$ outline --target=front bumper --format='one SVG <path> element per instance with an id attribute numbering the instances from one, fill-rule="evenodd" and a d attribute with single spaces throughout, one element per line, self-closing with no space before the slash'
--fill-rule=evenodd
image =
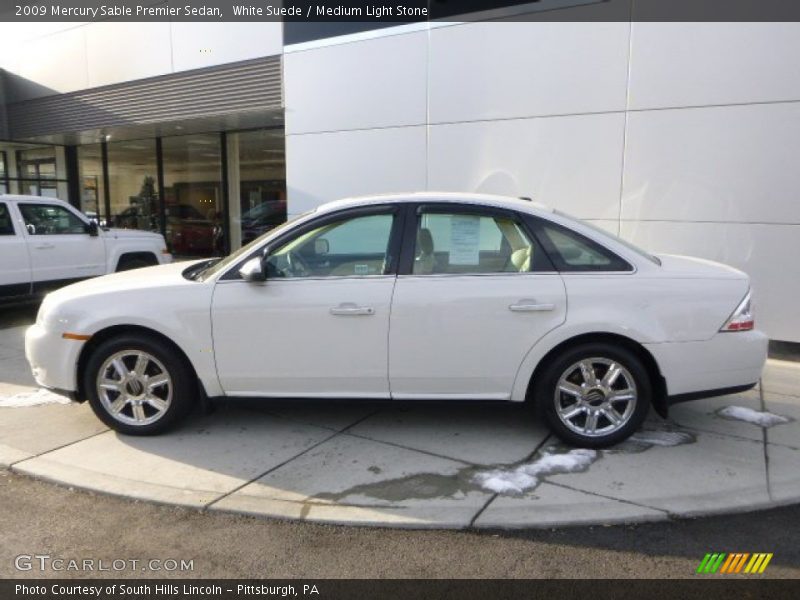
<path id="1" fill-rule="evenodd" d="M 759 380 L 767 358 L 768 338 L 762 332 L 755 330 L 740 332 L 720 332 L 708 340 L 700 341 L 648 344 L 644 344 L 654 357 L 666 382 L 667 394 L 671 402 L 736 392 L 753 387 Z"/>
<path id="2" fill-rule="evenodd" d="M 77 389 L 77 365 L 81 350 L 86 342 L 62 338 L 61 332 L 49 331 L 37 323 L 27 329 L 25 337 L 25 354 L 33 373 L 34 378 L 39 385 L 65 395 L 73 394 Z"/>

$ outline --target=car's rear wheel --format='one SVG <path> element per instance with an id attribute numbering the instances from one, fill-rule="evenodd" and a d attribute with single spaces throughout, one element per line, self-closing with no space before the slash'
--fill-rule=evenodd
<path id="1" fill-rule="evenodd" d="M 577 446 L 593 448 L 605 447 L 623 441 L 637 430 L 646 416 L 651 402 L 652 386 L 647 371 L 639 358 L 627 349 L 603 343 L 586 344 L 569 349 L 548 363 L 534 384 L 534 397 L 553 432 L 564 441 Z"/>
<path id="2" fill-rule="evenodd" d="M 84 376 L 84 386 L 92 409 L 101 420 L 114 430 L 131 435 L 150 435 L 160 433 L 170 428 L 189 411 L 195 390 L 192 375 L 183 358 L 173 350 L 145 335 L 130 334 L 107 340 L 98 346 L 88 360 Z"/>

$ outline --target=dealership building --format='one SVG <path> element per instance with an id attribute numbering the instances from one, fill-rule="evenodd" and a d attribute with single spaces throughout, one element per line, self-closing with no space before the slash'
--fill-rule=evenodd
<path id="1" fill-rule="evenodd" d="M 296 24 L 271 22 L 121 22 L 0 24 L 0 192 L 60 197 L 110 225 L 162 231 L 176 254 L 197 255 L 221 251 L 210 242 L 213 226 L 224 229 L 224 249 L 232 249 L 285 220 L 332 199 L 359 194 L 424 190 L 495 193 L 529 197 L 596 224 L 651 251 L 697 255 L 747 270 L 754 282 L 758 324 L 774 340 L 800 342 L 800 62 L 800 23 L 701 23 L 490 20 L 389 26 L 385 23 Z"/>

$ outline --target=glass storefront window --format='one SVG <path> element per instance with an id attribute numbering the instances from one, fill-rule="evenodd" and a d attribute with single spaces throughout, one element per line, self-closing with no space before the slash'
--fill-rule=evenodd
<path id="1" fill-rule="evenodd" d="M 64 148 L 57 146 L 45 146 L 17 143 L 0 143 L 0 156 L 2 156 L 2 172 L 0 176 L 0 193 L 20 194 L 68 199 L 66 176 L 64 164 Z"/>
<path id="2" fill-rule="evenodd" d="M 56 179 L 56 170 L 55 166 L 56 160 L 54 148 L 34 148 L 36 149 L 22 150 L 18 152 L 18 161 L 19 165 L 18 172 L 20 178 L 33 180 L 40 179 Z"/>
<path id="3" fill-rule="evenodd" d="M 108 143 L 108 162 L 110 209 L 109 223 L 112 227 L 160 231 L 159 218 L 159 205 L 155 140 L 137 140 Z M 102 173 L 100 168 L 98 178 L 98 192 Z"/>
<path id="4" fill-rule="evenodd" d="M 224 254 L 226 246 L 223 229 L 221 141 L 219 134 L 202 134 L 162 138 L 163 167 L 164 171 L 166 226 L 166 238 L 172 252 L 179 256 L 211 256 Z"/>
<path id="5" fill-rule="evenodd" d="M 103 147 L 100 143 L 80 146 L 77 150 L 80 203 L 82 212 L 112 227 L 164 231 L 169 250 L 178 257 L 219 256 L 236 249 L 286 221 L 285 143 L 283 128 L 226 133 L 228 189 L 222 187 L 223 160 L 222 137 L 220 133 L 192 134 L 161 138 L 161 165 L 164 187 L 159 194 L 157 139 L 107 142 L 108 191 L 104 186 Z M 229 197 L 229 214 L 224 214 L 224 199 Z M 106 214 L 106 195 L 109 199 L 110 211 Z"/>
<path id="6" fill-rule="evenodd" d="M 241 132 L 230 137 L 238 142 L 232 145 L 231 151 L 236 151 L 238 147 L 239 187 L 239 206 L 232 206 L 232 214 L 238 208 L 239 220 L 232 219 L 234 226 L 240 227 L 241 245 L 246 244 L 266 232 L 286 221 L 287 215 L 285 172 L 285 153 L 284 134 L 282 129 Z"/>
<path id="7" fill-rule="evenodd" d="M 104 200 L 105 196 L 102 162 L 102 150 L 100 144 L 79 146 L 77 150 L 78 160 L 80 203 L 80 210 L 90 217 L 106 222 L 109 216 L 105 214 Z"/>
<path id="8" fill-rule="evenodd" d="M 8 192 L 6 182 L 7 173 L 6 170 L 6 155 L 5 151 L 0 151 L 0 194 L 5 194 Z"/>

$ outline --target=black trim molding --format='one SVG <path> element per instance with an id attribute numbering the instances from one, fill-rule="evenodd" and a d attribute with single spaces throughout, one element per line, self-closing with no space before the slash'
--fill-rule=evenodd
<path id="1" fill-rule="evenodd" d="M 726 395 L 734 394 L 744 392 L 749 390 L 756 386 L 757 382 L 750 384 L 702 391 L 676 395 L 667 396 L 667 404 L 671 405 L 684 402 Z"/>

